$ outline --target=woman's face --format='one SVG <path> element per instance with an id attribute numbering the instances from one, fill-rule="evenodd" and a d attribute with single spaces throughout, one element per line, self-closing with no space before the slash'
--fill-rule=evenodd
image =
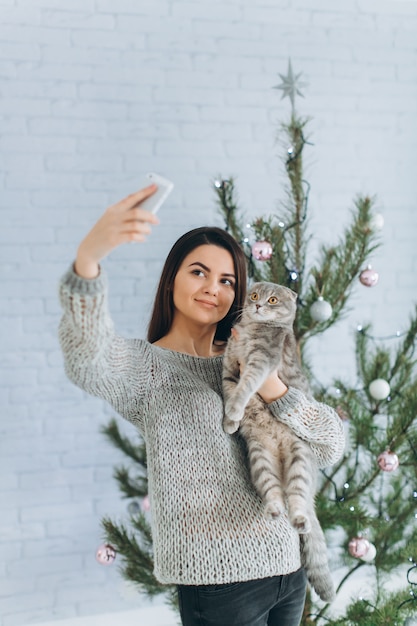
<path id="1" fill-rule="evenodd" d="M 198 325 L 215 325 L 226 316 L 235 298 L 235 287 L 236 279 L 232 255 L 224 248 L 207 243 L 196 248 L 185 257 L 175 277 L 173 294 L 174 318 L 182 317 Z"/>

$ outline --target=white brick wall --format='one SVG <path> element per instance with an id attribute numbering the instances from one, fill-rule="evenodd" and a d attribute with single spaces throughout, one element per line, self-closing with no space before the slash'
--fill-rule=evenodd
<path id="1" fill-rule="evenodd" d="M 155 284 L 165 254 L 180 233 L 203 223 L 221 223 L 209 182 L 219 173 L 236 176 L 241 204 L 248 216 L 272 212 L 283 197 L 280 149 L 275 140 L 279 122 L 287 120 L 290 106 L 274 89 L 291 56 L 294 71 L 303 73 L 309 85 L 298 102 L 299 112 L 312 117 L 306 175 L 312 185 L 310 205 L 314 252 L 320 242 L 333 242 L 346 224 L 354 196 L 360 192 L 378 195 L 378 209 L 385 215 L 384 245 L 373 261 L 381 276 L 378 287 L 368 290 L 358 285 L 350 317 L 311 346 L 311 353 L 319 380 L 352 373 L 355 323 L 374 320 L 376 334 L 389 334 L 405 326 L 415 300 L 417 267 L 415 244 L 417 222 L 415 160 L 417 148 L 417 1 L 411 0 L 214 0 L 207 0 L 0 0 L 0 168 L 1 356 L 0 389 L 1 420 L 0 501 L 0 624 L 8 626 L 128 609 L 146 604 L 146 599 L 127 597 L 116 568 L 98 567 L 93 556 L 101 540 L 100 519 L 103 513 L 122 518 L 127 512 L 112 478 L 113 466 L 121 460 L 98 431 L 113 413 L 98 400 L 89 398 L 65 379 L 56 337 L 58 320 L 57 281 L 72 259 L 81 237 L 108 204 L 132 191 L 145 170 L 161 171 L 176 181 L 175 193 L 160 213 L 161 223 L 148 244 L 117 250 L 106 263 L 111 279 L 111 310 L 122 333 L 143 335 Z"/>

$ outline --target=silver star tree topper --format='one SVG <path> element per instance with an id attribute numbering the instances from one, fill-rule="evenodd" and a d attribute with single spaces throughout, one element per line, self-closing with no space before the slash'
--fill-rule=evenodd
<path id="1" fill-rule="evenodd" d="M 294 74 L 292 68 L 291 61 L 289 58 L 288 64 L 288 68 L 287 75 L 278 74 L 282 80 L 282 83 L 272 88 L 282 90 L 282 94 L 281 99 L 285 97 L 289 97 L 292 106 L 292 110 L 294 113 L 295 105 L 295 95 L 304 96 L 301 90 L 307 86 L 307 83 L 299 79 L 303 73 Z"/>

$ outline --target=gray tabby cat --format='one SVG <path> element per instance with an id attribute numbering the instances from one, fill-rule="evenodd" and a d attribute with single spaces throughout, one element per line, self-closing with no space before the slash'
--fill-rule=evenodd
<path id="1" fill-rule="evenodd" d="M 315 512 L 314 502 L 317 468 L 316 461 L 309 445 L 295 435 L 291 429 L 272 415 L 256 392 L 271 372 L 278 371 L 281 380 L 287 385 L 298 389 L 311 398 L 308 382 L 299 363 L 293 327 L 296 311 L 297 294 L 286 287 L 266 282 L 259 282 L 252 286 L 239 323 L 235 326 L 237 333 L 228 343 L 224 356 L 223 375 L 223 386 L 225 407 L 224 430 L 231 434 L 238 430 L 246 442 L 252 481 L 264 503 L 266 516 L 276 518 L 287 510 L 290 522 L 300 535 L 301 557 L 308 579 L 320 597 L 325 601 L 333 601 L 335 594 L 327 559 L 327 550 L 324 536 Z M 244 364 L 241 374 L 239 364 Z"/>

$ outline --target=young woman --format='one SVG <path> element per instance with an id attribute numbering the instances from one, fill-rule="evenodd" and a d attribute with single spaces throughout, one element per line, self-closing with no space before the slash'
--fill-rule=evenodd
<path id="1" fill-rule="evenodd" d="M 107 283 L 98 263 L 114 248 L 129 241 L 143 241 L 157 221 L 156 217 L 140 208 L 140 203 L 156 190 L 151 186 L 128 197 L 107 210 L 80 244 L 75 262 L 62 279 L 60 291 L 64 313 L 60 327 L 60 338 L 67 374 L 74 383 L 90 393 L 107 400 L 117 412 L 137 426 L 146 442 L 152 515 L 155 575 L 160 582 L 177 585 L 183 626 L 299 626 L 304 603 L 306 578 L 300 563 L 299 537 L 284 514 L 272 522 L 265 518 L 261 501 L 252 487 L 246 466 L 244 450 L 238 437 L 223 433 L 222 370 L 222 353 L 236 315 L 243 303 L 246 283 L 245 258 L 235 240 L 223 229 L 203 227 L 186 233 L 174 245 L 163 268 L 149 327 L 148 340 L 122 338 L 116 334 L 107 310 Z M 345 443 L 339 417 L 326 405 L 308 401 L 298 390 L 288 389 L 274 373 L 258 391 L 275 417 L 283 421 L 312 446 L 320 468 L 330 465 L 339 460 Z"/>

